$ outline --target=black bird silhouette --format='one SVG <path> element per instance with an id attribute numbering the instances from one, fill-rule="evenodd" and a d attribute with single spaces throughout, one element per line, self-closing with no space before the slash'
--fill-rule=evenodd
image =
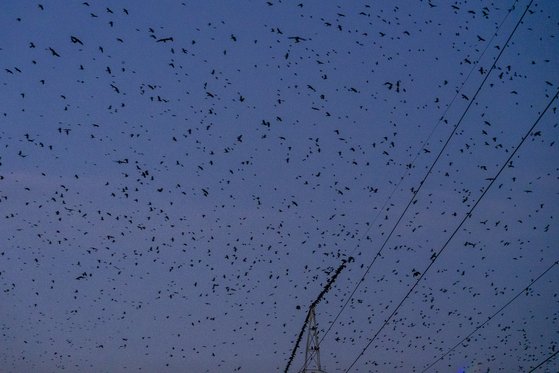
<path id="1" fill-rule="evenodd" d="M 172 42 L 174 41 L 173 37 L 164 37 L 166 38 L 161 38 L 156 41 L 157 42 L 164 42 L 162 43 Z"/>
<path id="2" fill-rule="evenodd" d="M 306 41 L 307 39 L 304 38 L 299 36 L 291 36 L 289 37 L 288 38 L 288 39 L 295 40 L 295 43 L 298 43 L 302 41 Z"/>
<path id="3" fill-rule="evenodd" d="M 60 57 L 60 55 L 51 47 L 47 48 L 49 49 L 52 55 L 56 57 Z"/>
<path id="4" fill-rule="evenodd" d="M 74 36 L 71 36 L 71 39 L 72 43 L 76 43 L 82 45 L 83 45 L 83 42 L 81 40 Z"/>

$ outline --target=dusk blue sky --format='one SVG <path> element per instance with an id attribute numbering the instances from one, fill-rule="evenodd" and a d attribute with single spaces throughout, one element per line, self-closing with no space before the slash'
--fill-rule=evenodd
<path id="1" fill-rule="evenodd" d="M 0 331 L 0 372 L 284 372 L 309 307 L 344 260 L 347 265 L 316 308 L 323 370 L 333 372 L 421 372 L 514 298 L 500 313 L 427 371 L 434 372 L 526 372 L 545 361 L 537 372 L 559 372 L 559 304 L 558 197 L 558 173 L 559 2 L 555 1 L 286 1 L 5 1 L 0 6 Z M 304 362 L 305 334 L 289 372 L 299 372 Z M 525 293 L 514 297 L 549 268 Z M 417 286 L 389 319 L 415 282 Z"/>

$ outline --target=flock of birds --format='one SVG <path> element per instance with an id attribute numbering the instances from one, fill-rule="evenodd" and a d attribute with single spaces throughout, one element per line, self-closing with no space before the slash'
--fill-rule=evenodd
<path id="1" fill-rule="evenodd" d="M 427 371 L 559 371 L 559 313 L 557 236 L 557 114 L 559 4 L 547 1 L 491 1 L 293 2 L 274 0 L 233 2 L 88 2 L 7 2 L 0 17 L 4 32 L 0 39 L 1 74 L 0 151 L 0 289 L 1 372 L 47 371 L 114 372 L 138 371 L 249 372 L 299 370 L 304 364 L 305 317 L 310 306 L 315 306 L 324 371 L 396 372 Z"/>

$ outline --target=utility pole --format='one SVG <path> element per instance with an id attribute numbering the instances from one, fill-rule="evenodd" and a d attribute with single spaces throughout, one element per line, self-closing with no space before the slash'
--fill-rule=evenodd
<path id="1" fill-rule="evenodd" d="M 308 328 L 306 347 L 305 356 L 305 362 L 301 373 L 327 373 L 321 369 L 320 358 L 319 344 L 318 331 L 316 324 L 315 308 L 314 304 L 309 311 Z"/>

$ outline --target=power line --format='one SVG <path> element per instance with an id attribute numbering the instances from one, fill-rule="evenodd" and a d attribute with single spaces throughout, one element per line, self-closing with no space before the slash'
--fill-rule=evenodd
<path id="1" fill-rule="evenodd" d="M 370 340 L 345 372 L 349 372 L 350 370 L 361 357 L 376 338 L 396 313 L 436 261 L 465 222 L 471 215 L 473 211 L 477 206 L 502 172 L 512 159 L 526 139 L 534 129 L 551 105 L 559 95 L 559 89 L 530 128 L 526 133 L 496 174 L 490 181 L 488 185 L 477 200 L 466 214 L 445 243 L 424 271 L 420 275 L 414 284 L 402 299 L 397 306 Z"/>
<path id="2" fill-rule="evenodd" d="M 535 367 L 531 369 L 528 373 L 532 373 L 533 372 L 540 367 L 555 357 L 559 352 L 559 350 L 557 351 L 544 360 L 539 364 Z"/>
<path id="3" fill-rule="evenodd" d="M 353 297 L 353 296 L 369 272 L 376 261 L 380 256 L 386 245 L 411 205 L 415 200 L 419 192 L 448 145 L 450 141 L 460 126 L 464 118 L 491 74 L 500 58 L 525 15 L 533 1 L 531 0 L 527 7 L 509 36 L 503 47 L 500 51 L 472 98 L 469 102 L 440 151 L 416 189 L 413 190 L 412 198 L 409 201 L 380 248 L 354 288 L 350 295 L 320 340 L 321 342 L 332 328 Z"/>
<path id="4" fill-rule="evenodd" d="M 403 211 L 379 250 L 336 316 L 320 339 L 319 344 L 323 341 L 326 336 L 330 331 L 351 300 L 371 268 L 374 264 L 410 206 L 412 204 L 423 185 L 451 139 L 491 73 L 494 69 L 497 63 L 527 11 L 533 1 L 531 0 L 503 47 L 500 51 L 462 115 L 429 169 L 417 188 L 413 192 L 412 197 Z M 428 143 L 433 134 L 445 117 L 449 109 L 456 99 L 477 65 L 474 65 L 446 108 L 443 114 L 426 139 L 421 144 L 422 147 Z M 411 163 L 410 171 L 404 173 L 373 220 L 373 224 L 380 215 L 406 176 L 410 175 L 414 164 L 421 153 L 419 149 Z M 504 23 L 517 4 L 518 0 L 515 0 L 482 52 L 479 57 L 478 62 L 482 58 L 492 41 L 498 33 Z M 308 320 L 308 313 L 300 332 L 284 372 L 287 373 L 296 353 L 298 347 Z M 372 223 L 369 227 L 359 239 L 357 244 L 349 255 L 350 260 L 359 246 L 363 238 L 367 236 L 373 225 Z M 318 303 L 320 296 L 312 304 Z M 330 280 L 329 285 L 334 283 Z"/>
<path id="5" fill-rule="evenodd" d="M 559 261 L 556 261 L 550 266 L 535 279 L 527 286 L 521 290 L 513 297 L 498 310 L 490 316 L 484 322 L 477 326 L 474 330 L 461 340 L 457 343 L 445 353 L 428 365 L 422 372 L 423 373 L 427 371 L 453 351 L 460 346 L 464 342 L 470 339 L 470 337 L 483 327 L 496 316 L 499 314 L 514 301 L 526 291 L 548 272 L 556 265 L 559 264 Z"/>

